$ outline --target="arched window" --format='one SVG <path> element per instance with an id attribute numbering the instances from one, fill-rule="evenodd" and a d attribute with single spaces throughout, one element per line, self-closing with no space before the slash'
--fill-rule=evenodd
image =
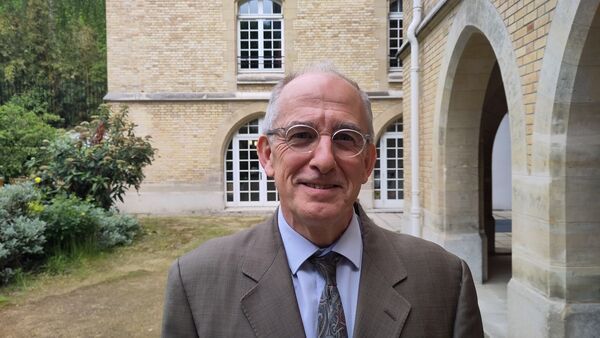
<path id="1" fill-rule="evenodd" d="M 402 0 L 397 0 L 390 2 L 389 19 L 389 63 L 390 71 L 399 70 L 401 66 L 400 61 L 395 57 L 398 51 L 402 44 L 403 38 L 403 23 Z"/>
<path id="2" fill-rule="evenodd" d="M 398 119 L 393 124 L 389 125 L 377 144 L 377 159 L 374 171 L 374 205 L 378 208 L 401 208 L 403 205 L 404 194 L 403 143 L 403 129 L 402 120 Z"/>
<path id="3" fill-rule="evenodd" d="M 260 126 L 260 120 L 256 119 L 241 127 L 231 140 L 228 147 L 225 158 L 225 180 L 226 206 L 257 206 L 276 205 L 278 198 L 274 181 L 266 176 L 259 162 L 256 147 L 258 139 L 261 133 Z"/>
<path id="4" fill-rule="evenodd" d="M 241 71 L 281 71 L 283 67 L 283 20 L 281 2 L 272 0 L 246 0 L 239 2 L 238 19 L 238 69 Z"/>

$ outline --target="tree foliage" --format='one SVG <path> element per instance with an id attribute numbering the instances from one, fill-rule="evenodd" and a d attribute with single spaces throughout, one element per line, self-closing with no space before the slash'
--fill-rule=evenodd
<path id="1" fill-rule="evenodd" d="M 63 119 L 64 125 L 69 126 L 86 119 L 91 111 L 99 104 L 106 91 L 106 42 L 104 0 L 3 0 L 0 6 L 0 80 L 0 104 L 8 101 L 12 96 L 30 93 L 44 98 L 50 111 L 60 115 Z"/>

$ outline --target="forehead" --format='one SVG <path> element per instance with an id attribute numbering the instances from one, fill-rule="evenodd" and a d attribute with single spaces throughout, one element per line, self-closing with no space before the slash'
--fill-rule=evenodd
<path id="1" fill-rule="evenodd" d="M 334 74 L 326 73 L 308 73 L 300 76 L 288 83 L 281 92 L 278 105 L 279 111 L 278 122 L 283 123 L 292 120 L 320 120 L 324 122 L 331 120 L 354 122 L 360 125 L 367 123 L 362 100 L 359 91 L 347 81 Z"/>

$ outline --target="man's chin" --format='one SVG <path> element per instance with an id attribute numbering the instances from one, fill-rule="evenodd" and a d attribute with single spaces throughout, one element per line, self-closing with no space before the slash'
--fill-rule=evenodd
<path id="1" fill-rule="evenodd" d="M 311 219 L 315 221 L 330 221 L 338 218 L 342 218 L 346 215 L 343 214 L 350 213 L 353 207 L 348 208 L 343 205 L 333 202 L 329 202 L 309 201 L 300 205 L 301 215 L 306 219 Z"/>

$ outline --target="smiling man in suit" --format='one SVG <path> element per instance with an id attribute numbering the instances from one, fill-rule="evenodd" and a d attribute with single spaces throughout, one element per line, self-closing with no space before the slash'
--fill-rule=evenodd
<path id="1" fill-rule="evenodd" d="M 476 294 L 470 272 L 465 262 L 435 244 L 413 237 L 387 231 L 376 226 L 367 216 L 357 201 L 358 192 L 372 172 L 376 158 L 373 136 L 372 113 L 368 97 L 357 84 L 327 65 L 320 65 L 287 77 L 274 87 L 257 148 L 261 164 L 268 176 L 274 177 L 280 198 L 280 206 L 268 221 L 230 236 L 210 241 L 175 261 L 169 273 L 163 320 L 163 337 L 483 337 L 483 332 Z"/>

